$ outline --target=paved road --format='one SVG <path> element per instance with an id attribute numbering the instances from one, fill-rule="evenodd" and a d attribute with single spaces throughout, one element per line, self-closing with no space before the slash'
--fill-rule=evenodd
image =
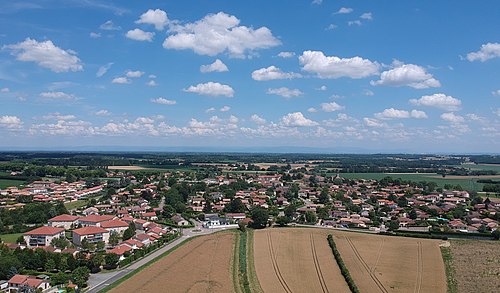
<path id="1" fill-rule="evenodd" d="M 85 291 L 88 293 L 96 293 L 102 290 L 107 286 L 118 280 L 133 271 L 137 269 L 148 262 L 164 253 L 193 236 L 200 235 L 205 235 L 213 233 L 221 229 L 208 229 L 201 227 L 201 223 L 196 222 L 196 227 L 194 228 L 183 229 L 182 236 L 171 243 L 167 245 L 147 256 L 134 263 L 123 269 L 118 270 L 113 272 L 96 274 L 91 274 L 88 282 L 89 288 Z"/>

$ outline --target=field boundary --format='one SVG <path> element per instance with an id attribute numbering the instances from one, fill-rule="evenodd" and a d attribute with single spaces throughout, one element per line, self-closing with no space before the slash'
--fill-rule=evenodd
<path id="1" fill-rule="evenodd" d="M 329 234 L 327 237 L 328 242 L 330 247 L 331 247 L 334 257 L 340 269 L 341 273 L 345 280 L 348 286 L 352 293 L 358 293 L 360 292 L 354 281 L 351 276 L 347 267 L 343 261 L 339 252 L 337 248 L 332 234 Z"/>
<path id="2" fill-rule="evenodd" d="M 445 269 L 447 285 L 447 292 L 450 293 L 457 293 L 458 291 L 458 285 L 455 274 L 455 270 L 453 264 L 453 260 L 451 251 L 450 247 L 445 247 L 441 246 L 440 249 L 443 261 L 445 265 Z"/>
<path id="3" fill-rule="evenodd" d="M 242 293 L 243 291 L 239 279 L 239 261 L 240 263 L 239 253 L 240 243 L 239 245 L 240 239 L 240 233 L 235 233 L 235 236 L 233 242 L 233 256 L 231 262 L 233 286 L 236 293 Z"/>
<path id="4" fill-rule="evenodd" d="M 260 283 L 257 277 L 257 274 L 255 270 L 254 257 L 254 233 L 253 229 L 247 230 L 247 275 L 249 282 L 251 291 L 257 293 L 262 293 L 263 291 L 260 285 Z"/>

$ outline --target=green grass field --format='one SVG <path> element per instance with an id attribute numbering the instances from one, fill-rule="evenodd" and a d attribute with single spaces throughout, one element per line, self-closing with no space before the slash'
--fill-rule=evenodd
<path id="1" fill-rule="evenodd" d="M 9 243 L 15 243 L 18 238 L 24 234 L 22 233 L 16 233 L 12 234 L 4 234 L 0 235 L 0 239 L 4 242 Z"/>
<path id="2" fill-rule="evenodd" d="M 500 165 L 492 165 L 480 164 L 476 165 L 468 164 L 464 164 L 459 167 L 468 168 L 466 169 L 470 168 L 472 170 L 491 170 L 496 171 L 500 173 Z"/>
<path id="3" fill-rule="evenodd" d="M 67 203 L 64 203 L 66 209 L 70 210 L 77 209 L 81 207 L 86 206 L 87 202 L 87 200 L 78 200 L 76 201 L 71 202 Z"/>
<path id="4" fill-rule="evenodd" d="M 25 184 L 25 181 L 21 180 L 16 180 L 4 179 L 0 179 L 0 189 L 4 189 L 8 187 L 16 186 L 18 187 L 21 185 Z"/>

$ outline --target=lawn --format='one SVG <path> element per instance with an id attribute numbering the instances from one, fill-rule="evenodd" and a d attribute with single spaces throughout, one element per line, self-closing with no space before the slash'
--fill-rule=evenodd
<path id="1" fill-rule="evenodd" d="M 21 180 L 2 179 L 1 179 L 0 180 L 0 189 L 4 189 L 8 187 L 16 186 L 18 187 L 21 185 L 25 184 L 25 181 Z"/>
<path id="2" fill-rule="evenodd" d="M 0 239 L 4 242 L 9 243 L 15 243 L 18 238 L 24 234 L 22 233 L 16 233 L 12 234 L 4 234 L 0 235 Z"/>
<path id="3" fill-rule="evenodd" d="M 77 209 L 81 207 L 83 207 L 87 205 L 87 200 L 76 200 L 78 201 L 74 201 L 65 203 L 64 204 L 66 208 L 66 209 L 70 210 Z"/>

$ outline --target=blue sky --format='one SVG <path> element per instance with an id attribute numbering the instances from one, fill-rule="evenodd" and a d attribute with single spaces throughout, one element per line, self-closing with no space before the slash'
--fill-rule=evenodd
<path id="1" fill-rule="evenodd" d="M 39 1 L 1 1 L 0 9 L 0 147 L 4 149 L 29 148 L 106 147 L 192 147 L 217 149 L 301 147 L 328 151 L 399 152 L 498 152 L 500 145 L 500 2 L 496 1 L 316 1 L 152 1 L 43 0 Z"/>

